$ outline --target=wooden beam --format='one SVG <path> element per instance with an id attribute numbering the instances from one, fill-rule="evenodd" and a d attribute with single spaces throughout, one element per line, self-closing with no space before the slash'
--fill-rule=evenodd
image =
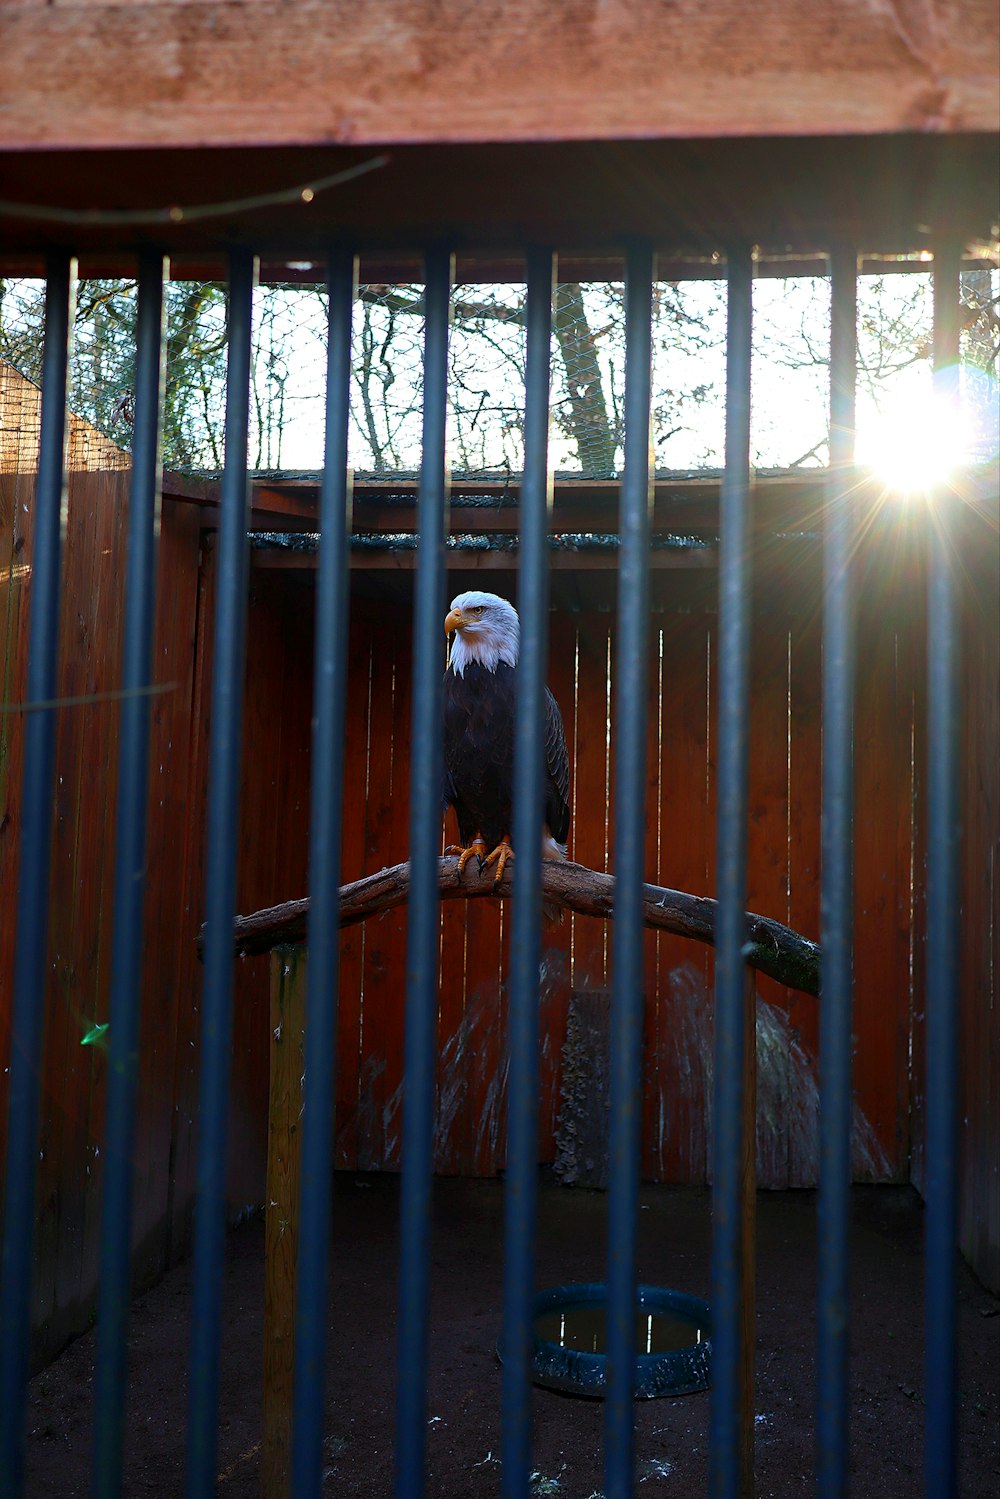
<path id="1" fill-rule="evenodd" d="M 523 283 L 525 275 L 523 258 L 492 253 L 474 253 L 456 257 L 455 285 Z M 722 255 L 678 255 L 669 244 L 656 254 L 657 276 L 660 281 L 723 280 L 725 263 Z M 802 251 L 796 254 L 762 252 L 755 258 L 755 280 L 828 275 L 828 255 L 822 250 Z M 319 286 L 326 280 L 325 258 L 303 260 L 264 255 L 260 261 L 259 284 L 267 286 Z M 359 283 L 386 285 L 418 283 L 423 277 L 423 261 L 414 255 L 371 254 L 360 256 Z M 561 282 L 607 282 L 624 280 L 624 263 L 620 255 L 576 255 L 571 253 L 558 256 Z M 858 261 L 858 275 L 926 274 L 931 257 L 927 250 L 920 252 L 862 254 Z M 78 257 L 78 272 L 80 279 L 116 279 L 136 276 L 135 254 L 121 250 L 89 253 Z M 225 256 L 181 254 L 173 256 L 170 268 L 172 281 L 223 281 L 228 270 Z M 13 255 L 5 245 L 0 252 L 0 271 L 7 277 L 43 278 L 45 273 L 45 256 L 22 251 Z M 996 269 L 996 255 L 984 244 L 963 257 L 963 271 Z"/>
<path id="2" fill-rule="evenodd" d="M 3 139 L 15 148 L 298 144 L 393 145 L 409 142 L 484 142 L 996 130 L 1000 116 L 997 59 L 997 9 L 992 0 L 953 0 L 947 8 L 906 7 L 903 23 L 894 7 L 829 0 L 820 8 L 798 0 L 770 0 L 763 8 L 727 0 L 706 7 L 700 0 L 606 0 L 599 8 L 567 0 L 524 0 L 513 6 L 471 7 L 463 0 L 384 0 L 375 7 L 344 0 L 300 4 L 150 3 L 134 0 L 72 6 L 11 3 L 0 8 L 0 48 L 4 57 Z"/>
<path id="3" fill-rule="evenodd" d="M 519 565 L 518 550 L 455 550 L 446 553 L 446 570 L 492 573 L 517 571 Z M 650 553 L 649 564 L 653 572 L 679 570 L 707 570 L 717 567 L 717 548 L 712 546 L 696 548 L 672 548 Z M 351 551 L 350 566 L 352 571 L 415 572 L 417 568 L 417 551 L 413 549 L 387 549 Z M 549 565 L 552 571 L 586 572 L 616 570 L 620 561 L 617 548 L 577 551 L 555 551 L 550 554 Z M 262 571 L 315 572 L 319 566 L 317 553 L 283 548 L 255 548 L 251 554 L 253 569 Z"/>
<path id="4" fill-rule="evenodd" d="M 817 524 L 828 494 L 825 470 L 762 479 L 753 487 L 757 528 L 798 529 Z M 519 524 L 520 483 L 516 480 L 456 480 L 452 482 L 449 524 L 451 534 L 518 531 Z M 618 523 L 620 485 L 618 480 L 590 480 L 562 477 L 555 479 L 550 529 L 553 534 L 615 531 Z M 719 478 L 713 474 L 657 480 L 654 490 L 653 530 L 718 533 Z M 411 534 L 416 531 L 418 488 L 416 480 L 380 481 L 357 479 L 354 487 L 353 530 L 355 534 Z M 255 527 L 262 516 L 316 522 L 318 507 L 319 477 L 254 478 L 252 502 Z M 871 484 L 857 498 L 871 500 Z"/>
<path id="5" fill-rule="evenodd" d="M 802 532 L 819 529 L 829 501 L 829 473 L 823 468 L 757 475 L 752 484 L 754 530 L 758 533 Z M 653 531 L 714 537 L 718 534 L 720 478 L 715 472 L 658 478 L 654 486 Z M 520 486 L 517 479 L 456 479 L 451 483 L 450 534 L 518 531 Z M 554 534 L 615 532 L 618 522 L 620 481 L 558 476 L 555 481 L 550 531 Z M 320 475 L 311 474 L 252 476 L 252 529 L 316 529 Z M 412 534 L 416 531 L 418 484 L 415 479 L 384 480 L 365 477 L 354 480 L 353 534 Z M 852 506 L 866 525 L 878 521 L 888 496 L 884 480 L 864 469 L 849 479 Z M 967 505 L 996 510 L 996 473 L 985 468 L 962 476 L 961 494 Z M 187 486 L 173 475 L 171 493 L 205 506 L 207 524 L 213 524 L 211 510 L 218 505 L 217 481 L 193 479 Z"/>

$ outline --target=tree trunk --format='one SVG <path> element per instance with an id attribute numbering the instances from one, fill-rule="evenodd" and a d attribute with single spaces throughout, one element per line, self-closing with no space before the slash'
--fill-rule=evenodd
<path id="1" fill-rule="evenodd" d="M 594 478 L 613 478 L 615 473 L 615 436 L 610 427 L 596 342 L 588 322 L 581 285 L 577 283 L 559 283 L 555 300 L 554 327 L 565 370 L 569 404 L 567 421 L 583 472 Z"/>

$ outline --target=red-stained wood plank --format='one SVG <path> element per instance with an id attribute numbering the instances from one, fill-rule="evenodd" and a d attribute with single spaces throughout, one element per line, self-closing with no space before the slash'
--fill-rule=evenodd
<path id="1" fill-rule="evenodd" d="M 83 765 L 97 768 L 80 803 L 79 818 L 80 875 L 74 896 L 73 941 L 82 969 L 79 1001 L 81 1009 L 80 1026 L 90 1032 L 108 1020 L 108 993 L 114 881 L 114 855 L 120 704 L 104 701 L 76 710 L 83 714 Z M 129 473 L 121 470 L 87 475 L 87 488 L 95 513 L 95 560 L 91 578 L 77 580 L 88 613 L 90 642 L 88 688 L 96 694 L 108 693 L 119 686 Z M 74 1161 L 66 1164 L 83 1186 L 79 1228 L 79 1250 L 75 1238 L 63 1251 L 67 1287 L 75 1286 L 75 1300 L 82 1309 L 98 1279 L 100 1198 L 107 1049 L 99 1043 L 79 1047 L 73 1064 L 75 1103 Z"/>
<path id="2" fill-rule="evenodd" d="M 789 794 L 789 893 L 788 920 L 793 929 L 817 941 L 819 937 L 820 858 L 822 670 L 820 620 L 814 615 L 797 614 L 791 621 Z M 790 989 L 787 994 L 790 1041 L 803 1084 L 815 1072 L 819 1051 L 819 1002 L 814 998 Z M 818 1176 L 814 1134 L 795 1127 L 788 1132 L 789 1185 L 813 1186 Z"/>
<path id="3" fill-rule="evenodd" d="M 282 631 L 283 604 L 280 588 L 255 577 L 249 596 L 243 720 L 242 771 L 237 843 L 237 910 L 253 910 L 286 897 L 274 884 L 282 838 L 283 800 L 286 787 L 284 756 L 288 729 L 282 709 L 284 676 L 289 664 Z M 266 1141 L 267 1054 L 259 1039 L 267 1033 L 270 1003 L 267 964 L 251 960 L 235 964 L 228 1148 L 227 1197 L 236 1207 L 263 1200 Z"/>
<path id="4" fill-rule="evenodd" d="M 467 1153 L 468 1119 L 466 1106 L 467 1078 L 465 1035 L 465 1003 L 466 901 L 442 902 L 437 1029 L 438 1059 L 436 1085 L 435 1170 L 448 1175 L 460 1173 Z M 450 810 L 444 819 L 443 846 L 457 843 L 458 835 L 457 820 Z"/>
<path id="5" fill-rule="evenodd" d="M 661 932 L 658 950 L 658 999 L 656 1032 L 647 1061 L 652 1096 L 648 1114 L 646 1158 L 651 1175 L 668 1183 L 707 1180 L 707 1088 L 711 1063 L 711 1010 L 706 952 L 694 944 Z M 709 618 L 702 614 L 683 615 L 669 612 L 662 616 L 663 648 L 660 769 L 661 784 L 659 877 L 667 886 L 700 894 L 711 893 L 707 877 L 715 834 L 708 789 L 709 683 Z"/>
<path id="6" fill-rule="evenodd" d="M 244 759 L 244 800 L 241 816 L 241 908 L 257 900 L 269 904 L 306 891 L 308 879 L 308 823 L 312 673 L 311 644 L 312 603 L 286 581 L 251 588 L 249 614 Z M 267 1115 L 268 1063 L 259 1035 L 268 1031 L 267 965 L 254 961 L 238 967 L 237 991 L 243 1012 L 234 1031 L 233 1118 L 233 1167 L 241 1158 L 240 1176 L 231 1176 L 232 1205 L 261 1200 L 262 1161 Z"/>
<path id="7" fill-rule="evenodd" d="M 914 608 L 901 633 L 900 644 L 911 663 L 913 687 L 912 751 L 912 799 L 910 807 L 910 866 L 913 873 L 910 921 L 910 963 L 907 1044 L 907 1073 L 908 1097 L 904 1102 L 900 1127 L 904 1133 L 909 1180 L 922 1192 L 924 1188 L 925 1156 L 926 1014 L 926 947 L 927 925 L 926 890 L 927 808 L 927 645 L 926 578 L 922 571 L 909 584 Z"/>
<path id="8" fill-rule="evenodd" d="M 388 980 L 384 988 L 384 1030 L 387 1044 L 385 1073 L 383 1083 L 383 1167 L 398 1170 L 401 1164 L 401 1132 L 405 1034 L 405 978 L 407 927 L 405 909 L 398 909 L 386 914 L 383 952 Z M 410 759 L 408 751 L 412 713 L 412 659 L 409 608 L 394 610 L 391 623 L 393 651 L 393 681 L 391 735 L 392 760 L 387 840 L 380 852 L 382 863 L 396 862 L 409 853 Z"/>
<path id="9" fill-rule="evenodd" d="M 785 922 L 788 917 L 788 620 L 781 603 L 770 597 L 759 602 L 753 621 L 748 799 L 747 908 Z M 787 1186 L 789 1131 L 799 1125 L 795 1117 L 799 1104 L 787 1041 L 788 990 L 772 981 L 757 975 L 758 1052 L 758 1174 L 762 1187 Z"/>
<path id="10" fill-rule="evenodd" d="M 997 846 L 1000 839 L 1000 691 L 1000 640 L 996 627 L 1000 585 L 995 547 L 983 553 L 991 559 L 988 567 L 979 567 L 963 601 L 962 684 L 965 771 L 962 792 L 962 827 L 961 878 L 964 938 L 961 957 L 962 1034 L 959 1116 L 962 1121 L 960 1203 L 960 1243 L 977 1274 L 995 1293 L 1000 1290 L 1000 1036 L 996 1023 L 998 975 L 1000 971 L 1000 872 L 997 868 Z"/>
<path id="11" fill-rule="evenodd" d="M 656 1057 L 661 996 L 659 990 L 659 933 L 646 929 L 643 940 L 643 988 L 645 997 L 643 1023 L 643 1091 L 641 1137 L 642 1175 L 655 1178 L 658 1174 L 655 1148 L 659 1132 L 659 1072 Z M 656 615 L 651 621 L 649 635 L 645 796 L 645 826 L 643 874 L 645 880 L 659 883 L 660 843 L 660 743 L 662 708 L 662 616 Z"/>
<path id="12" fill-rule="evenodd" d="M 793 928 L 816 941 L 819 937 L 822 734 L 822 626 L 818 616 L 796 614 L 790 621 L 789 720 L 789 870 L 788 921 Z M 789 1015 L 798 1038 L 813 1056 L 818 1051 L 818 1004 L 813 998 L 789 991 Z"/>
<path id="13" fill-rule="evenodd" d="M 573 800 L 572 859 L 600 871 L 608 870 L 610 853 L 608 838 L 611 792 L 608 761 L 609 681 L 608 665 L 609 615 L 589 614 L 580 617 L 578 624 L 576 747 Z M 572 916 L 573 989 L 607 988 L 606 924 L 592 917 Z"/>
<path id="14" fill-rule="evenodd" d="M 539 1127 L 539 1159 L 548 1163 L 555 1158 L 555 1133 L 559 1113 L 562 1076 L 562 1056 L 571 986 L 570 968 L 571 918 L 566 914 L 559 922 L 542 922 L 542 977 L 540 986 Z M 576 686 L 576 621 L 564 611 L 556 610 L 549 614 L 550 647 L 547 681 L 562 713 L 571 775 L 575 756 Z"/>
<path id="15" fill-rule="evenodd" d="M 82 1252 L 82 1186 L 77 1153 L 81 1131 L 80 1042 L 90 1024 L 84 1017 L 89 970 L 87 957 L 78 947 L 74 913 L 80 881 L 89 881 L 91 850 L 80 851 L 80 820 L 83 801 L 101 789 L 83 760 L 84 734 L 89 707 L 78 707 L 57 712 L 55 809 L 50 886 L 49 947 L 50 970 L 43 1060 L 36 1252 L 37 1320 L 47 1322 L 52 1336 L 61 1341 L 70 1329 L 65 1313 L 78 1294 L 78 1274 L 64 1267 Z M 93 645 L 89 598 L 96 558 L 96 512 L 86 475 L 78 474 L 69 490 L 60 615 L 60 660 L 57 687 L 61 696 L 79 697 L 93 691 Z"/>
<path id="16" fill-rule="evenodd" d="M 467 1076 L 465 1033 L 466 901 L 442 902 L 437 1029 L 438 1062 L 435 1143 L 435 1170 L 444 1174 L 460 1174 L 468 1151 Z M 456 844 L 458 836 L 457 820 L 450 810 L 444 820 L 443 845 Z"/>
<path id="17" fill-rule="evenodd" d="M 365 825 L 368 748 L 368 713 L 371 660 L 371 633 L 362 611 L 353 606 L 351 616 L 348 649 L 348 675 L 346 708 L 342 856 L 343 881 L 360 878 L 365 866 Z M 356 1169 L 358 1161 L 358 1120 L 362 1010 L 362 966 L 367 927 L 366 923 L 344 930 L 341 937 L 337 1056 L 336 1164 L 344 1169 Z"/>
<path id="18" fill-rule="evenodd" d="M 313 600 L 310 593 L 303 599 L 301 589 L 294 587 L 276 606 L 276 616 L 280 624 L 284 651 L 282 666 L 281 697 L 282 729 L 280 771 L 280 812 L 277 858 L 273 878 L 275 888 L 286 892 L 305 891 L 308 885 L 311 787 L 313 664 Z"/>
<path id="19" fill-rule="evenodd" d="M 899 768 L 893 812 L 897 853 L 896 926 L 898 932 L 900 987 L 893 1006 L 893 1028 L 887 1036 L 893 1059 L 890 1077 L 892 1088 L 891 1120 L 887 1120 L 886 1133 L 890 1143 L 889 1160 L 896 1177 L 908 1178 L 911 1152 L 911 1038 L 916 982 L 923 982 L 923 940 L 926 929 L 926 912 L 919 898 L 920 871 L 925 865 L 914 811 L 924 755 L 923 734 L 927 652 L 926 588 L 922 588 L 918 597 L 902 599 L 896 645 L 897 714 L 887 730 Z M 868 1171 L 868 1163 L 862 1150 L 860 1163 L 862 1176 Z"/>
<path id="20" fill-rule="evenodd" d="M 170 1175 L 177 1114 L 174 1097 L 175 1059 L 183 1007 L 180 996 L 191 991 L 180 978 L 192 958 L 197 919 L 185 898 L 186 839 L 176 835 L 186 824 L 191 790 L 190 735 L 192 722 L 199 573 L 199 520 L 189 507 L 164 501 L 161 520 L 152 673 L 153 684 L 165 689 L 151 700 L 150 767 L 147 809 L 147 843 L 137 1135 L 144 1143 L 135 1160 L 133 1231 L 140 1257 L 136 1275 L 141 1282 L 170 1262 L 170 1214 L 175 1196 Z"/>
<path id="21" fill-rule="evenodd" d="M 268 602 L 261 626 L 275 633 L 278 643 L 277 675 L 270 678 L 269 685 L 280 720 L 280 731 L 273 748 L 277 771 L 275 794 L 277 809 L 274 864 L 266 876 L 276 899 L 308 889 L 311 732 L 313 675 L 312 666 L 313 598 L 286 582 Z M 252 1061 L 245 1072 L 247 1095 L 254 1100 L 254 1134 L 248 1142 L 256 1156 L 260 1149 L 256 1123 L 265 1119 L 268 1075 L 259 1044 L 253 1044 Z M 264 965 L 255 963 L 258 974 Z"/>
<path id="22" fill-rule="evenodd" d="M 392 969 L 392 958 L 400 956 L 389 938 L 400 917 L 396 912 L 366 923 L 363 969 L 364 1010 L 361 1041 L 358 1122 L 358 1167 L 363 1170 L 379 1170 L 384 1165 L 383 1112 L 387 1103 L 386 1072 L 389 1050 L 401 1051 L 402 1037 L 394 1032 L 401 1017 L 402 1003 L 391 1004 L 391 994 L 405 987 L 404 968 Z M 389 852 L 392 840 L 393 804 L 392 771 L 393 737 L 394 630 L 388 619 L 371 621 L 371 669 L 368 770 L 364 856 L 364 873 L 372 873 L 394 861 Z"/>
<path id="23" fill-rule="evenodd" d="M 8 705 L 23 701 L 26 681 L 28 622 L 27 600 L 29 570 L 24 559 L 30 556 L 33 514 L 26 480 L 16 472 L 0 473 L 0 638 L 3 642 L 0 699 Z M 24 720 L 21 713 L 11 712 L 0 715 L 0 898 L 6 911 L 16 910 Z M 0 1004 L 0 1160 L 6 1147 L 6 1111 L 10 1024 L 6 1001 Z M 0 921 L 0 975 L 12 973 L 15 945 L 15 921 Z M 5 390 L 0 380 L 0 394 Z"/>
<path id="24" fill-rule="evenodd" d="M 167 1255 L 172 1263 L 182 1256 L 190 1246 L 195 1186 L 195 1124 L 198 1090 L 197 1060 L 203 968 L 196 955 L 194 936 L 204 916 L 205 840 L 212 675 L 212 641 L 217 579 L 215 543 L 200 548 L 197 587 L 197 612 L 188 743 L 180 752 L 186 755 L 188 793 L 183 824 L 183 907 L 190 940 L 178 944 L 175 969 L 179 995 L 189 995 L 189 1002 L 177 1006 L 172 1090 L 174 1110 Z M 157 589 L 164 590 L 166 579 L 162 559 Z"/>
<path id="25" fill-rule="evenodd" d="M 502 986 L 501 947 L 501 903 L 492 899 L 467 902 L 466 1001 L 464 1041 L 466 1056 L 466 1149 L 463 1166 L 464 1173 L 476 1176 L 492 1176 L 503 1163 L 502 1136 L 505 1126 L 506 1030 L 506 990 Z"/>
<path id="26" fill-rule="evenodd" d="M 875 616 L 880 601 L 871 599 L 861 614 L 858 637 L 865 642 L 863 668 L 858 675 L 855 727 L 855 991 L 853 1087 L 856 1107 L 862 1116 L 856 1123 L 852 1167 L 855 1177 L 868 1180 L 905 1178 L 908 1164 L 897 1155 L 897 1104 L 900 1066 L 905 1067 L 909 1017 L 910 897 L 909 893 L 910 767 L 912 704 L 909 673 L 900 676 L 899 635 L 893 621 Z"/>

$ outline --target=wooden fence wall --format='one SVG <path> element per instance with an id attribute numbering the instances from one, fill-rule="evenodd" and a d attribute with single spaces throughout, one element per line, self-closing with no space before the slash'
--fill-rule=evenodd
<path id="1" fill-rule="evenodd" d="M 856 714 L 856 941 L 854 1175 L 859 1181 L 922 1181 L 924 897 L 925 514 L 888 510 L 871 524 L 859 561 L 859 663 Z M 963 1244 L 985 1279 L 1000 1282 L 1000 1034 L 996 1025 L 998 945 L 997 564 L 995 521 L 971 512 L 958 539 L 967 586 L 964 611 L 963 1056 L 959 1110 L 963 1134 Z M 760 558 L 753 630 L 748 905 L 818 937 L 821 743 L 821 591 L 817 554 L 789 548 Z M 714 890 L 714 584 L 679 587 L 669 572 L 655 575 L 649 701 L 646 876 L 667 885 L 709 895 Z M 490 1174 L 503 1164 L 505 983 L 509 914 L 498 902 L 446 903 L 441 918 L 436 1165 L 440 1172 Z M 358 878 L 406 855 L 412 611 L 395 587 L 382 594 L 369 582 L 352 607 L 343 878 Z M 248 857 L 245 909 L 293 897 L 303 890 L 308 771 L 307 697 L 312 610 L 312 574 L 261 570 L 256 575 L 251 621 L 262 651 L 248 670 L 248 720 L 266 721 L 275 684 L 275 640 L 284 635 L 282 702 L 292 693 L 297 728 L 282 724 L 283 766 L 247 747 L 243 837 L 249 851 L 258 805 L 266 852 Z M 709 1179 L 711 1134 L 712 954 L 683 939 L 647 934 L 643 1171 L 650 1179 L 687 1184 Z M 398 909 L 343 934 L 337 1084 L 337 1164 L 346 1169 L 399 1169 L 406 913 Z M 599 869 L 609 868 L 613 849 L 614 609 L 579 605 L 551 614 L 550 683 L 564 711 L 574 779 L 570 856 Z M 762 978 L 758 981 L 758 1170 L 762 1186 L 812 1185 L 816 1180 L 818 1002 Z M 541 981 L 541 1160 L 554 1160 L 567 1010 L 573 990 L 607 987 L 610 931 L 595 919 L 574 916 L 547 930 Z M 267 1018 L 265 963 L 249 959 L 243 969 L 247 1057 Z M 265 1079 L 256 1078 L 254 1159 L 258 1157 Z M 287 830 L 274 829 L 275 791 L 286 801 Z M 268 887 L 266 868 L 283 871 Z"/>
<path id="2" fill-rule="evenodd" d="M 94 700 L 62 711 L 59 720 L 37 1234 L 36 1357 L 43 1360 L 90 1320 L 96 1277 L 111 911 L 118 706 L 105 698 L 119 683 L 127 472 L 90 432 L 71 463 L 62 606 L 61 693 Z M 193 941 L 201 921 L 215 551 L 196 504 L 166 495 L 161 526 L 153 734 L 135 1217 L 138 1279 L 149 1280 L 186 1249 L 191 1219 L 201 976 Z M 919 1180 L 921 1091 L 923 634 L 919 559 L 894 533 L 868 553 L 863 587 L 857 728 L 857 954 L 855 1175 L 862 1180 Z M 750 906 L 818 935 L 820 720 L 819 593 L 812 564 L 777 588 L 765 566 L 755 615 L 751 739 Z M 997 644 L 995 572 L 971 564 L 964 684 L 966 744 L 963 1241 L 982 1275 L 997 1283 L 1000 1068 L 996 1015 Z M 255 569 L 251 581 L 239 891 L 243 911 L 297 896 L 306 890 L 313 576 Z M 650 678 L 647 877 L 697 893 L 714 890 L 714 760 L 715 614 L 665 574 L 656 578 Z M 440 1172 L 492 1174 L 503 1162 L 505 980 L 509 914 L 498 902 L 447 903 L 441 919 L 437 1165 Z M 411 607 L 370 581 L 352 604 L 343 876 L 352 879 L 406 855 Z M 703 1183 L 710 1172 L 712 953 L 664 934 L 647 937 L 643 1172 L 653 1180 Z M 337 1165 L 354 1170 L 399 1168 L 405 910 L 343 933 L 336 1118 Z M 21 766 L 24 689 L 32 557 L 33 454 L 0 441 L 0 728 L 0 1149 L 5 1120 Z M 614 612 L 589 606 L 553 610 L 550 681 L 564 712 L 573 765 L 572 857 L 603 870 L 612 850 Z M 760 1177 L 769 1186 L 815 1181 L 817 1002 L 762 979 L 758 999 Z M 262 1201 L 268 1054 L 267 960 L 237 963 L 231 1130 L 232 1210 Z M 542 1161 L 554 1159 L 567 1009 L 572 990 L 607 986 L 609 936 L 602 922 L 575 916 L 548 930 L 542 976 Z"/>
<path id="3" fill-rule="evenodd" d="M 914 1017 L 911 866 L 914 726 L 918 712 L 913 633 L 883 620 L 869 645 L 858 711 L 858 957 L 855 1173 L 862 1180 L 907 1180 L 910 1148 L 909 1050 Z M 755 620 L 749 904 L 818 937 L 820 721 L 820 644 L 817 618 L 773 606 L 760 609 Z M 654 617 L 649 702 L 646 877 L 697 894 L 712 894 L 714 883 L 714 751 L 712 717 L 716 640 L 715 614 L 664 612 Z M 447 903 L 443 910 L 440 967 L 437 1167 L 442 1172 L 492 1174 L 503 1162 L 505 984 L 509 913 L 499 902 Z M 357 602 L 351 619 L 344 879 L 369 873 L 406 856 L 410 698 L 410 618 L 408 604 Z M 647 937 L 643 1172 L 653 1180 L 706 1181 L 709 1170 L 712 954 L 683 939 L 650 933 Z M 337 1091 L 337 1164 L 352 1169 L 398 1169 L 404 1013 L 405 908 L 344 932 Z M 610 867 L 614 835 L 613 614 L 553 612 L 549 681 L 563 709 L 571 755 L 573 798 L 570 856 L 599 870 Z M 761 978 L 758 987 L 758 1034 L 761 1069 L 758 1154 L 761 1181 L 770 1187 L 813 1183 L 816 1178 L 817 1001 Z M 567 1007 L 572 990 L 608 987 L 610 930 L 595 918 L 573 916 L 546 930 L 541 988 L 542 1128 L 540 1159 L 553 1160 Z M 247 908 L 299 895 L 304 883 L 260 883 L 264 869 L 275 868 L 275 787 L 290 800 L 288 842 L 303 838 L 309 767 L 304 714 L 301 740 L 277 774 L 266 734 L 247 769 L 243 838 L 260 810 L 260 851 L 246 871 Z M 248 683 L 248 723 L 264 717 L 274 687 L 269 655 L 252 661 Z M 288 611 L 289 579 L 281 574 L 258 578 L 257 611 L 270 610 L 276 625 Z M 266 975 L 260 974 L 244 1012 L 254 1032 L 263 1023 Z M 311 607 L 308 592 L 300 587 L 300 611 Z"/>
<path id="4" fill-rule="evenodd" d="M 118 705 L 104 698 L 120 685 L 125 527 L 128 499 L 127 457 L 86 423 L 71 421 L 60 630 L 59 694 L 82 702 L 62 709 L 58 720 L 49 933 L 37 1212 L 35 1325 L 39 1360 L 89 1323 L 96 1281 L 106 1057 L 100 1028 L 106 1023 L 112 909 Z M 200 539 L 198 510 L 166 498 L 163 505 L 155 643 L 155 680 L 162 690 L 153 698 L 142 1035 L 137 1127 L 134 1227 L 137 1278 L 147 1281 L 160 1273 L 178 1247 L 178 1213 L 191 1210 L 175 1196 L 174 1160 L 194 1113 L 197 964 L 189 941 L 200 917 L 190 895 L 188 826 Z M 0 365 L 0 699 L 6 709 L 0 716 L 0 1058 L 4 1083 L 11 1046 L 11 985 L 15 931 L 23 713 L 14 706 L 25 702 L 39 392 Z M 6 1130 L 6 1089 L 0 1085 L 0 1159 Z"/>

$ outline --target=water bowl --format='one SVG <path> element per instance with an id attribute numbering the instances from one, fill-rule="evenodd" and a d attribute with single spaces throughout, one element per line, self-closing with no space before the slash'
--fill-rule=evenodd
<path id="1" fill-rule="evenodd" d="M 711 1361 L 711 1312 L 707 1302 L 675 1290 L 641 1284 L 637 1289 L 635 1328 L 635 1397 L 645 1399 L 699 1392 L 709 1388 Z M 576 1283 L 540 1292 L 534 1303 L 533 1380 L 549 1389 L 596 1398 L 605 1396 L 606 1368 L 607 1286 L 603 1283 Z"/>

